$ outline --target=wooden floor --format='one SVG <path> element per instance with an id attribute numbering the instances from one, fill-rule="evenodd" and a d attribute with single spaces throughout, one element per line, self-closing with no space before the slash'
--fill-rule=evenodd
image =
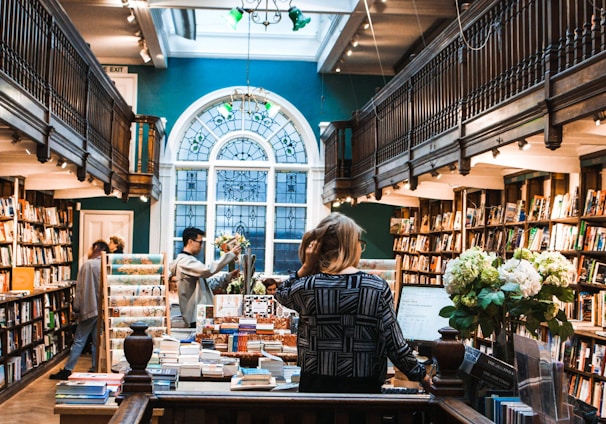
<path id="1" fill-rule="evenodd" d="M 59 416 L 53 413 L 55 401 L 55 386 L 58 381 L 49 379 L 49 375 L 56 372 L 62 368 L 67 359 L 65 359 L 50 369 L 6 401 L 0 404 L 0 424 L 59 424 Z M 86 372 L 91 366 L 91 354 L 80 356 L 75 371 Z"/>

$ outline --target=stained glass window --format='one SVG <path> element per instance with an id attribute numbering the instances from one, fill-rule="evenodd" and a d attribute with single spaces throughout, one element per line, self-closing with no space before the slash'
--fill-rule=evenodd
<path id="1" fill-rule="evenodd" d="M 177 154 L 175 218 L 174 246 L 176 255 L 182 246 L 181 235 L 185 227 L 194 226 L 207 231 L 207 240 L 212 240 L 223 232 L 243 234 L 251 243 L 252 253 L 256 255 L 255 271 L 263 273 L 284 273 L 298 267 L 298 245 L 307 225 L 309 170 L 300 167 L 309 163 L 303 138 L 288 114 L 283 109 L 273 118 L 268 116 L 264 107 L 255 108 L 253 104 L 242 105 L 238 100 L 233 101 L 231 112 L 224 115 L 221 106 L 232 99 L 219 99 L 207 105 L 193 116 L 184 130 Z M 206 249 L 213 249 L 206 256 L 218 257 L 219 252 L 209 242 Z M 288 169 L 289 164 L 295 165 L 297 169 Z M 213 234 L 208 233 L 207 228 L 215 229 Z"/>

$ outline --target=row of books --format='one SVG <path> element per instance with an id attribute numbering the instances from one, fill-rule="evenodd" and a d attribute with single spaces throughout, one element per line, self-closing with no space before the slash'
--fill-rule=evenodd
<path id="1" fill-rule="evenodd" d="M 61 264 L 73 261 L 72 247 L 56 245 L 46 247 L 36 246 L 26 246 L 17 244 L 17 253 L 15 257 L 16 262 L 15 266 L 34 265 L 44 265 Z"/>
<path id="2" fill-rule="evenodd" d="M 442 258 L 440 255 L 418 255 L 404 254 L 402 257 L 402 262 L 401 269 L 405 271 L 414 272 L 443 273 L 445 270 L 447 260 Z"/>
<path id="3" fill-rule="evenodd" d="M 606 197 L 606 190 L 588 189 L 587 194 L 585 199 L 585 203 L 583 213 L 584 216 L 599 216 L 604 215 L 605 211 Z"/>
<path id="4" fill-rule="evenodd" d="M 27 223 L 19 222 L 17 225 L 18 242 L 22 243 L 41 244 L 45 245 L 66 244 L 71 245 L 71 234 L 70 230 L 50 227 L 40 227 Z M 0 241 L 2 241 L 2 236 L 0 233 Z"/>

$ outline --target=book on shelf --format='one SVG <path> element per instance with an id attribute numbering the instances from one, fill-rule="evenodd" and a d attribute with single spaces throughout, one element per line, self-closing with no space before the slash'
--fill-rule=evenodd
<path id="1" fill-rule="evenodd" d="M 517 216 L 517 204 L 512 202 L 507 202 L 505 206 L 504 221 L 506 223 L 511 223 L 516 222 L 518 221 Z"/>

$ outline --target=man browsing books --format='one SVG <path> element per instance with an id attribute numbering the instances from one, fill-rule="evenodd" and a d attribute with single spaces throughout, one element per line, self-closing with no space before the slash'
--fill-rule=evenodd
<path id="1" fill-rule="evenodd" d="M 233 279 L 238 277 L 239 271 L 235 270 L 217 277 L 210 278 L 231 262 L 236 260 L 241 250 L 240 245 L 234 246 L 217 260 L 206 266 L 196 256 L 201 253 L 205 232 L 192 226 L 184 229 L 182 236 L 184 248 L 170 265 L 170 273 L 177 278 L 179 302 L 182 317 L 188 326 L 195 328 L 196 324 L 196 308 L 198 304 L 213 304 L 213 294 L 222 292 Z"/>

